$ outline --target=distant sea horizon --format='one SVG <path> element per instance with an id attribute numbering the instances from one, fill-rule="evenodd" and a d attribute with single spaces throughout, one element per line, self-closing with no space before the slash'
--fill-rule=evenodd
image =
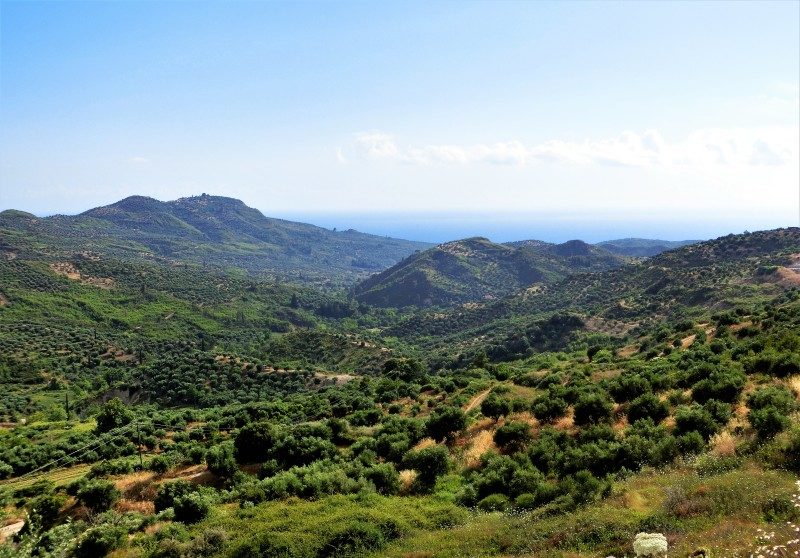
<path id="1" fill-rule="evenodd" d="M 692 240 L 705 240 L 731 234 L 793 226 L 798 224 L 784 223 L 761 216 L 732 218 L 728 216 L 690 215 L 683 218 L 671 218 L 651 216 L 523 213 L 401 213 L 379 212 L 370 213 L 348 212 L 335 213 L 269 212 L 261 210 L 266 216 L 313 224 L 324 228 L 341 230 L 354 229 L 360 232 L 422 242 L 438 243 L 471 237 L 485 237 L 495 242 L 509 242 L 532 239 L 558 243 L 578 239 L 591 243 L 627 238 L 639 238 L 675 241 Z"/>

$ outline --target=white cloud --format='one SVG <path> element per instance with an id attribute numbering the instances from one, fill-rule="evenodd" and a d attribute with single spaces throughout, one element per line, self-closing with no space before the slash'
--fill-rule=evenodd
<path id="1" fill-rule="evenodd" d="M 520 166 L 552 163 L 572 165 L 607 165 L 646 168 L 657 167 L 676 170 L 687 167 L 740 166 L 778 166 L 797 163 L 800 140 L 794 127 L 774 127 L 770 128 L 712 128 L 696 130 L 679 141 L 666 141 L 658 130 L 639 132 L 626 131 L 615 137 L 574 141 L 554 139 L 529 146 L 515 140 L 490 144 L 463 145 L 449 144 L 414 146 L 400 146 L 392 135 L 381 132 L 358 133 L 349 151 L 357 157 L 425 166 L 487 164 Z"/>
<path id="2" fill-rule="evenodd" d="M 145 164 L 150 162 L 151 161 L 147 158 L 140 156 L 129 157 L 128 162 L 134 164 Z"/>

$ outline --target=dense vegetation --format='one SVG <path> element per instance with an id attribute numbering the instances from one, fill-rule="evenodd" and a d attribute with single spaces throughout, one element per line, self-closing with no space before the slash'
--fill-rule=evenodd
<path id="1" fill-rule="evenodd" d="M 383 307 L 436 306 L 497 298 L 537 283 L 551 284 L 573 273 L 608 270 L 623 265 L 624 259 L 605 250 L 576 240 L 557 245 L 526 242 L 510 245 L 496 244 L 484 238 L 472 238 L 443 244 L 412 255 L 394 266 L 363 281 L 354 287 L 353 293 L 356 300 Z"/>
<path id="2" fill-rule="evenodd" d="M 590 556 L 629 553 L 636 532 L 665 532 L 675 553 L 686 554 L 705 546 L 717 555 L 749 555 L 759 544 L 759 528 L 772 532 L 770 544 L 792 546 L 799 517 L 795 483 L 800 470 L 800 292 L 791 259 L 800 249 L 800 230 L 791 229 L 728 237 L 683 248 L 605 272 L 570 276 L 537 292 L 517 292 L 478 308 L 455 306 L 433 312 L 376 308 L 332 290 L 321 291 L 223 271 L 58 251 L 10 236 L 4 236 L 0 261 L 0 406 L 0 491 L 6 524 L 25 519 L 24 528 L 0 547 L 0 556 L 250 557 L 445 556 Z"/>
<path id="3" fill-rule="evenodd" d="M 95 208 L 77 216 L 58 215 L 41 219 L 23 212 L 10 210 L 0 213 L 0 231 L 15 241 L 30 240 L 29 246 L 80 252 L 90 246 L 93 252 L 122 259 L 200 264 L 221 269 L 239 269 L 252 273 L 321 284 L 349 282 L 367 273 L 382 270 L 418 249 L 427 248 L 427 244 L 365 234 L 353 230 L 333 231 L 310 225 L 266 217 L 235 198 L 204 195 L 165 202 L 141 196 L 133 196 L 104 207 Z"/>

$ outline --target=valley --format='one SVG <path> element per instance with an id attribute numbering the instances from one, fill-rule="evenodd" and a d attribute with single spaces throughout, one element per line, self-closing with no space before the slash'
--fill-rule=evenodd
<path id="1" fill-rule="evenodd" d="M 800 249 L 800 228 L 787 228 L 674 244 L 636 239 L 591 245 L 580 241 L 497 244 L 480 237 L 431 246 L 272 220 L 232 199 L 202 196 L 167 203 L 136 197 L 73 217 L 37 218 L 17 210 L 0 213 L 0 422 L 0 493 L 3 503 L 0 556 L 229 557 L 271 556 L 289 558 L 372 556 L 414 557 L 599 556 L 630 554 L 633 537 L 641 531 L 665 533 L 673 555 L 749 556 L 767 545 L 788 556 L 795 552 L 800 444 L 800 291 L 793 278 Z M 359 268 L 355 256 L 372 263 Z"/>

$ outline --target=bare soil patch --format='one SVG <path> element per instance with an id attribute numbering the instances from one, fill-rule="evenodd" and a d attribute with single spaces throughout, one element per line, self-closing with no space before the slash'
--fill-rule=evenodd
<path id="1" fill-rule="evenodd" d="M 114 285 L 114 280 L 110 278 L 104 278 L 82 275 L 73 263 L 65 262 L 57 262 L 50 265 L 51 270 L 58 275 L 63 276 L 71 280 L 81 282 L 81 283 L 105 289 L 111 289 Z"/>

